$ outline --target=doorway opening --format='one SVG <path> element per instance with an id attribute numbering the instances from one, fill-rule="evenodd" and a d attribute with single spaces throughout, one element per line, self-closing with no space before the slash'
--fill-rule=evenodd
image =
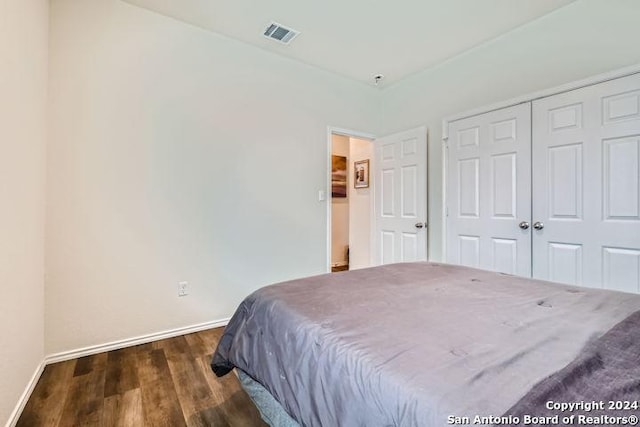
<path id="1" fill-rule="evenodd" d="M 355 133 L 332 130 L 330 134 L 329 155 L 329 178 L 331 191 L 328 206 L 329 231 L 328 246 L 329 271 L 333 272 L 365 268 L 371 266 L 371 241 L 373 210 L 373 176 L 370 172 L 373 155 L 373 137 Z"/>

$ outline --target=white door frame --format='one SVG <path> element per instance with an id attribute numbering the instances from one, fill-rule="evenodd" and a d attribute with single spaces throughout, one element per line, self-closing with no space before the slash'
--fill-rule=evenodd
<path id="1" fill-rule="evenodd" d="M 447 243 L 447 215 L 448 211 L 447 207 L 446 178 L 448 171 L 448 139 L 449 123 L 455 121 L 523 103 L 530 102 L 543 98 L 608 81 L 634 74 L 640 73 L 640 63 L 630 66 L 600 74 L 551 88 L 531 93 L 496 103 L 452 115 L 442 120 L 442 159 L 443 163 L 442 182 L 442 204 L 443 208 L 442 215 L 442 237 L 443 259 L 446 259 Z"/>
<path id="2" fill-rule="evenodd" d="M 331 126 L 327 126 L 327 146 L 325 182 L 325 195 L 327 223 L 326 236 L 326 269 L 327 273 L 331 273 L 332 237 L 332 216 L 331 189 L 332 185 L 331 181 L 332 163 L 332 135 L 339 135 L 372 141 L 376 138 L 374 134 Z M 370 188 L 375 184 L 374 177 L 370 174 Z M 370 209 L 371 221 L 374 217 L 373 209 Z M 374 198 L 375 197 L 371 197 L 371 207 L 373 208 Z M 375 159 L 370 159 L 371 163 Z M 370 164 L 370 171 L 372 166 Z"/>

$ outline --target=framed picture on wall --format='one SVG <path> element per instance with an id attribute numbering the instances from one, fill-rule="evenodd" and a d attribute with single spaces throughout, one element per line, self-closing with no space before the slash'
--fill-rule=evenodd
<path id="1" fill-rule="evenodd" d="M 358 161 L 354 162 L 354 188 L 369 188 L 369 159 L 366 160 Z"/>
<path id="2" fill-rule="evenodd" d="M 347 198 L 347 158 L 343 156 L 332 155 L 332 198 Z"/>

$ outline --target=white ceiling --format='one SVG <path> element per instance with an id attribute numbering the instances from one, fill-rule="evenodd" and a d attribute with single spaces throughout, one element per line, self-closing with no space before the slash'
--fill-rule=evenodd
<path id="1" fill-rule="evenodd" d="M 569 0 L 157 0 L 123 0 L 129 3 L 166 15 L 253 45 L 372 85 L 374 74 L 386 75 L 382 85 L 386 86 L 418 71 L 426 69 L 574 1 Z M 272 20 L 302 32 L 288 47 L 268 39 L 261 35 Z"/>

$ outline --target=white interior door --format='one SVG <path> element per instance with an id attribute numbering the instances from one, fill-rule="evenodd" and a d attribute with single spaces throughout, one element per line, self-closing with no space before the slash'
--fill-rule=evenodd
<path id="1" fill-rule="evenodd" d="M 534 175 L 533 198 L 533 221 L 539 225 L 533 232 L 533 275 L 537 278 L 559 282 L 640 293 L 640 74 L 627 77 L 538 100 L 533 103 L 533 169 Z"/>
<path id="2" fill-rule="evenodd" d="M 383 264 L 426 260 L 427 230 L 427 133 L 426 128 L 421 127 L 375 140 L 374 139 L 375 155 L 372 169 L 375 179 L 375 218 L 373 259 L 375 264 Z"/>
<path id="3" fill-rule="evenodd" d="M 447 179 L 447 262 L 523 276 L 531 276 L 531 231 L 529 227 L 531 212 L 531 132 L 530 103 L 526 103 L 449 123 Z"/>

